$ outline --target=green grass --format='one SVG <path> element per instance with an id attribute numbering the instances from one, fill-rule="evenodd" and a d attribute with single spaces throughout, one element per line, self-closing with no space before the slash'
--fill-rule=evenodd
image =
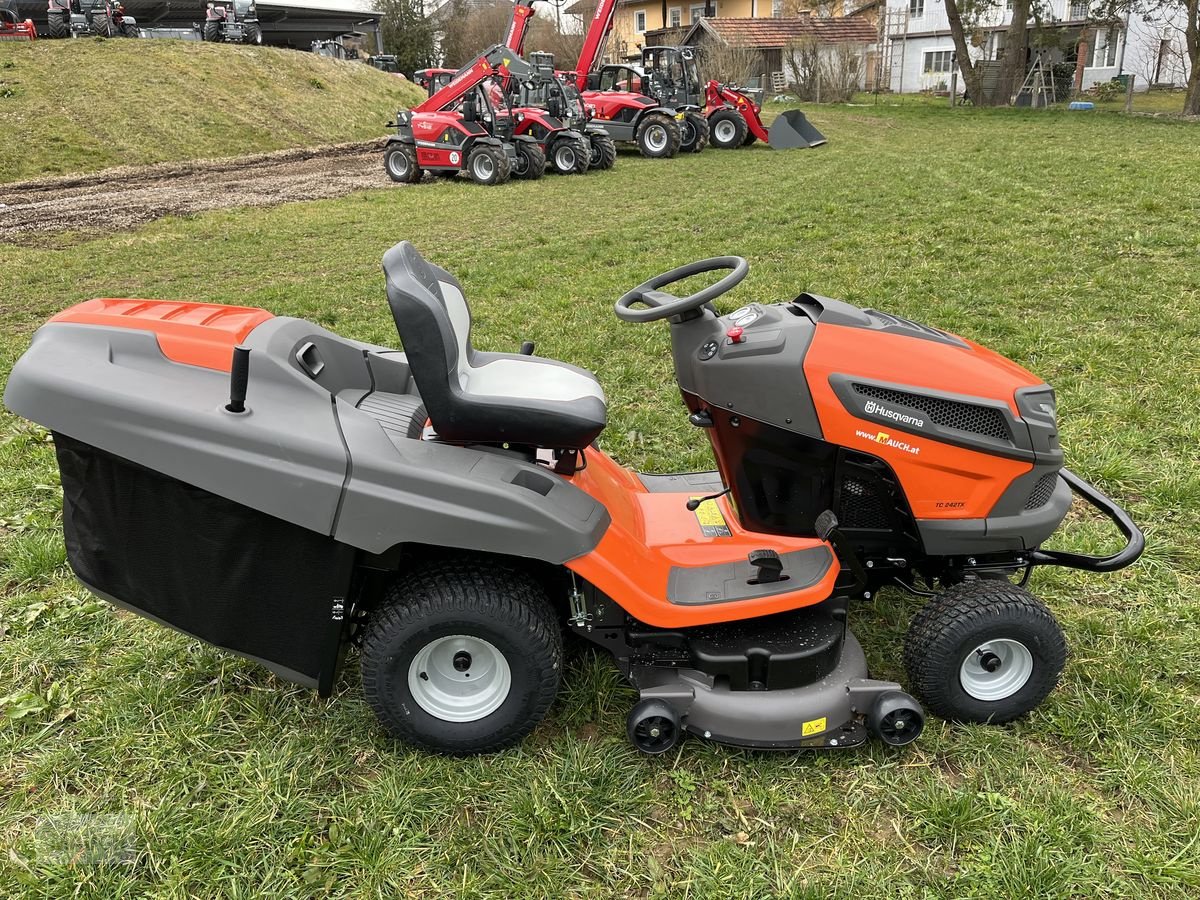
<path id="1" fill-rule="evenodd" d="M 0 372 L 7 372 L 42 320 L 90 295 L 169 297 L 259 305 L 315 320 L 357 339 L 394 343 L 378 262 L 389 244 L 406 237 L 464 281 L 476 315 L 474 339 L 482 349 L 511 349 L 535 339 L 539 352 L 595 369 L 611 398 L 605 448 L 625 463 L 657 471 L 709 465 L 703 435 L 688 426 L 671 377 L 666 327 L 618 324 L 610 305 L 632 283 L 694 258 L 738 252 L 753 262 L 749 280 L 721 306 L 789 298 L 804 288 L 912 317 L 978 339 L 1055 384 L 1069 465 L 1120 499 L 1146 528 L 1150 548 L 1137 567 L 1109 576 L 1039 570 L 1032 586 L 1060 616 L 1073 651 L 1060 688 L 1029 719 L 1004 728 L 931 723 L 917 745 L 897 753 L 876 746 L 843 754 L 751 754 L 690 740 L 664 760 L 638 757 L 622 735 L 631 697 L 605 658 L 576 654 L 551 717 L 520 747 L 487 759 L 447 760 L 410 751 L 384 738 L 361 698 L 352 664 L 329 702 L 280 683 L 263 670 L 90 599 L 62 567 L 56 468 L 44 432 L 3 413 L 0 429 L 0 719 L 0 847 L 0 895 L 303 897 L 1195 897 L 1200 890 L 1200 587 L 1197 375 L 1200 371 L 1200 196 L 1193 190 L 1197 126 L 1145 118 L 883 106 L 809 110 L 831 141 L 817 152 L 778 153 L 762 147 L 654 163 L 623 154 L 613 173 L 483 189 L 464 182 L 388 188 L 334 200 L 161 221 L 133 232 L 7 248 L 0 274 Z M 900 642 L 918 600 L 886 591 L 854 619 L 876 676 L 901 679 Z M 1081 514 L 1055 543 L 1092 550 L 1116 544 L 1110 528 Z"/>
<path id="2" fill-rule="evenodd" d="M 113 166 L 221 157 L 378 137 L 395 110 L 419 101 L 420 89 L 362 63 L 336 61 L 290 50 L 170 40 L 83 40 L 0 44 L 0 183 L 43 175 L 90 172 Z"/>

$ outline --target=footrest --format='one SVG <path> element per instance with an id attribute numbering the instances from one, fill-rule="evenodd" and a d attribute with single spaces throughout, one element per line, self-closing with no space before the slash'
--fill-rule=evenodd
<path id="1" fill-rule="evenodd" d="M 833 562 L 833 555 L 827 546 L 821 545 L 778 555 L 782 566 L 779 581 L 760 581 L 758 568 L 745 559 L 707 566 L 672 567 L 668 576 L 667 598 L 671 603 L 679 605 L 701 605 L 730 602 L 805 590 L 821 582 Z"/>

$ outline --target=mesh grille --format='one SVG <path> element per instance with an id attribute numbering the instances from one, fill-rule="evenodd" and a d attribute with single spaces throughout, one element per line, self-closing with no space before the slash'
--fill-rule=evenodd
<path id="1" fill-rule="evenodd" d="M 889 519 L 877 493 L 867 482 L 847 477 L 842 483 L 838 520 L 841 526 L 848 528 L 886 529 L 890 527 Z"/>
<path id="2" fill-rule="evenodd" d="M 852 386 L 858 394 L 893 404 L 905 406 L 924 412 L 934 424 L 1010 442 L 1011 434 L 1001 412 L 994 408 L 856 383 Z"/>
<path id="3" fill-rule="evenodd" d="M 1026 510 L 1036 509 L 1045 505 L 1050 499 L 1057 484 L 1058 474 L 1054 472 L 1042 476 L 1034 486 L 1025 505 Z"/>

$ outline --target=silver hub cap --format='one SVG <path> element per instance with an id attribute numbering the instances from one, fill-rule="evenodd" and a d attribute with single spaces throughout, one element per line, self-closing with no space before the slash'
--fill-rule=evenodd
<path id="1" fill-rule="evenodd" d="M 574 148 L 568 144 L 562 144 L 556 151 L 555 155 L 557 167 L 560 171 L 573 171 L 577 162 L 577 157 Z"/>
<path id="2" fill-rule="evenodd" d="M 647 130 L 645 134 L 646 145 L 652 152 L 659 152 L 665 149 L 668 144 L 668 136 L 665 128 L 660 125 L 652 125 Z"/>
<path id="3" fill-rule="evenodd" d="M 409 164 L 406 155 L 402 152 L 394 152 L 388 155 L 388 164 L 391 171 L 395 176 L 402 178 L 407 175 L 409 168 Z"/>
<path id="4" fill-rule="evenodd" d="M 728 119 L 722 119 L 717 124 L 715 131 L 715 135 L 718 141 L 723 144 L 731 144 L 736 136 L 736 128 L 734 123 Z"/>
<path id="5" fill-rule="evenodd" d="M 960 665 L 960 682 L 965 692 L 975 699 L 985 701 L 996 701 L 1008 698 L 1025 686 L 1032 674 L 1034 665 L 1032 654 L 1024 644 L 1012 639 L 999 639 L 981 644 L 970 652 Z"/>
<path id="6" fill-rule="evenodd" d="M 434 640 L 420 650 L 410 665 L 408 683 L 413 698 L 424 711 L 445 722 L 473 722 L 490 715 L 504 703 L 511 689 L 511 670 L 503 654 L 491 643 L 480 638 L 464 635 L 453 635 Z"/>
<path id="7" fill-rule="evenodd" d="M 474 167 L 474 173 L 479 180 L 486 180 L 491 178 L 495 170 L 495 164 L 490 154 L 482 153 L 475 158 Z"/>

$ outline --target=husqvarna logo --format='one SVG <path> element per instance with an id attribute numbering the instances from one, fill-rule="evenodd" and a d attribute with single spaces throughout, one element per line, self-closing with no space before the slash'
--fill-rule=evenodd
<path id="1" fill-rule="evenodd" d="M 925 421 L 921 418 L 888 408 L 870 399 L 865 405 L 864 410 L 867 414 L 883 417 L 904 424 L 920 428 L 924 427 Z"/>

